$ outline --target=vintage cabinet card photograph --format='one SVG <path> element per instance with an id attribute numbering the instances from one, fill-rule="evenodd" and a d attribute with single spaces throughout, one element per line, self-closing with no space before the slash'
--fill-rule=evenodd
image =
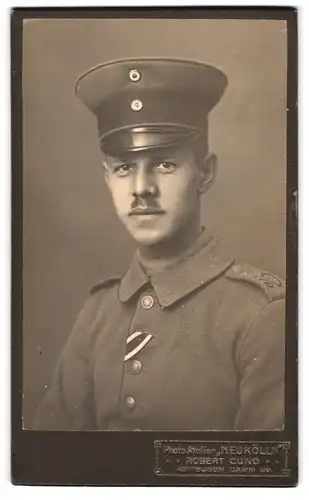
<path id="1" fill-rule="evenodd" d="M 297 478 L 297 14 L 293 8 L 201 9 L 15 9 L 12 14 L 11 34 L 12 66 L 12 218 L 13 222 L 12 311 L 12 481 L 16 484 L 51 485 L 103 485 L 296 486 Z"/>

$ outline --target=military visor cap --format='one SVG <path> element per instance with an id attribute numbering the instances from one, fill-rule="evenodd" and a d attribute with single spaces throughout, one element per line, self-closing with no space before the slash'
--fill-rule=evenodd
<path id="1" fill-rule="evenodd" d="M 75 86 L 76 95 L 97 118 L 98 131 L 101 149 L 105 152 L 113 154 L 125 151 L 130 152 L 143 151 L 153 148 L 172 146 L 189 138 L 196 137 L 202 134 L 207 137 L 208 114 L 221 98 L 227 85 L 227 77 L 222 71 L 213 66 L 196 61 L 161 58 L 138 58 L 112 61 L 98 65 L 90 69 L 79 77 Z"/>

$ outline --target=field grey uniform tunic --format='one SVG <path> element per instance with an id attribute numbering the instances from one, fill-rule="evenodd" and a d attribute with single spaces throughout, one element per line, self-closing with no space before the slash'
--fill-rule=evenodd
<path id="1" fill-rule="evenodd" d="M 34 428 L 79 430 L 84 429 L 137 430 L 184 430 L 281 429 L 284 421 L 285 284 L 277 277 L 248 265 L 242 265 L 221 257 L 217 240 L 203 234 L 184 257 L 162 269 L 147 272 L 136 254 L 127 273 L 123 276 L 106 280 L 94 288 L 81 313 L 58 361 L 52 383 L 37 413 Z"/>

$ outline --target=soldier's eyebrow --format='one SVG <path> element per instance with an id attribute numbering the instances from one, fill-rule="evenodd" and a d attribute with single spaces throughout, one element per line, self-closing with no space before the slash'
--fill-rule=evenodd
<path id="1" fill-rule="evenodd" d="M 181 162 L 188 153 L 187 148 L 179 147 L 175 147 L 171 148 L 164 148 L 154 151 L 149 151 L 142 155 L 147 158 L 147 162 L 149 166 L 160 163 L 165 162 L 173 162 L 177 163 Z M 140 155 L 137 155 L 132 152 L 132 154 L 125 155 L 120 157 L 114 156 L 105 155 L 105 162 L 108 167 L 112 168 L 116 166 L 123 165 L 127 164 L 130 165 L 137 163 Z"/>
<path id="2" fill-rule="evenodd" d="M 107 165 L 113 166 L 115 165 L 132 163 L 135 160 L 129 158 L 119 157 L 111 157 L 107 156 L 105 162 L 106 160 Z"/>

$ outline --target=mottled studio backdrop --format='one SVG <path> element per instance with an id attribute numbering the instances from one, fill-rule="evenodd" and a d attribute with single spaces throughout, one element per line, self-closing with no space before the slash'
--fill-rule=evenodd
<path id="1" fill-rule="evenodd" d="M 206 197 L 203 207 L 204 224 L 222 238 L 230 255 L 284 277 L 285 272 L 286 80 L 286 27 L 284 21 L 236 20 L 73 20 L 27 20 L 24 25 L 23 70 L 24 143 L 24 427 L 30 426 L 38 403 L 49 383 L 56 360 L 69 334 L 76 316 L 92 285 L 101 279 L 125 270 L 133 249 L 133 244 L 116 218 L 104 183 L 95 120 L 74 96 L 73 87 L 77 76 L 91 66 L 112 59 L 140 56 L 157 56 L 191 58 L 218 65 L 229 77 L 229 88 L 210 118 L 210 146 L 219 156 L 220 173 L 217 183 Z"/>

